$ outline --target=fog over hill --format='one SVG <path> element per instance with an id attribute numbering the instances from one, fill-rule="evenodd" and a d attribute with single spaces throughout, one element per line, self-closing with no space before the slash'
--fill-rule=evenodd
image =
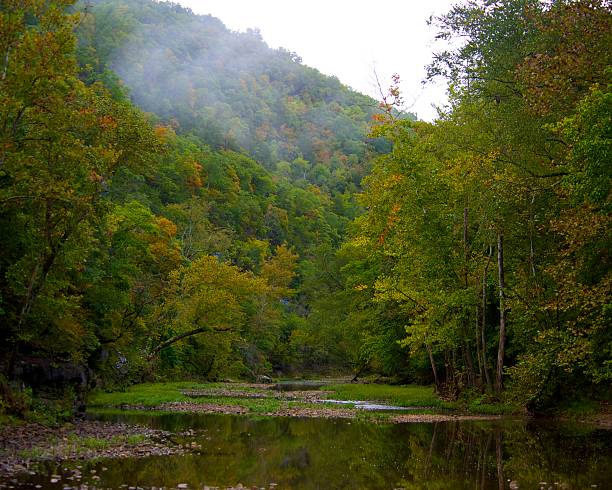
<path id="1" fill-rule="evenodd" d="M 149 0 L 94 0 L 80 32 L 82 63 L 91 64 L 97 74 L 111 68 L 123 80 L 136 104 L 168 121 L 174 120 L 182 131 L 193 132 L 214 147 L 243 149 L 268 167 L 277 162 L 303 158 L 312 164 L 322 163 L 329 167 L 362 165 L 367 152 L 366 141 L 371 116 L 379 111 L 377 101 L 344 87 L 335 77 L 325 76 L 315 69 L 303 65 L 298 55 L 282 49 L 274 50 L 268 47 L 256 30 L 239 33 L 228 30 L 220 20 L 209 15 L 195 15 L 189 10 L 175 4 L 153 2 Z M 87 56 L 95 46 L 96 57 Z"/>

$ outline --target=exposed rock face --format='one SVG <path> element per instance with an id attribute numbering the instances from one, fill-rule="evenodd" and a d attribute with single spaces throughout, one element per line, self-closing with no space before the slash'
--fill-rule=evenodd
<path id="1" fill-rule="evenodd" d="M 10 378 L 24 385 L 31 387 L 34 393 L 38 395 L 51 398 L 60 397 L 65 394 L 66 389 L 71 389 L 75 396 L 75 412 L 81 412 L 85 410 L 84 396 L 92 384 L 94 378 L 92 370 L 84 364 L 48 358 L 29 356 L 24 356 L 16 358 Z"/>

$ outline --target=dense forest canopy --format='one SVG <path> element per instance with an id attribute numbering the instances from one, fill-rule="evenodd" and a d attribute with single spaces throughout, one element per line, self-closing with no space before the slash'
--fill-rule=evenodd
<path id="1" fill-rule="evenodd" d="M 610 237 L 611 88 L 611 11 L 609 1 L 471 0 L 430 22 L 454 48 L 437 54 L 427 73 L 450 81 L 450 108 L 433 124 L 416 121 L 401 109 L 396 77 L 381 104 L 302 64 L 298 54 L 268 48 L 257 31 L 232 32 L 212 16 L 198 16 L 176 4 L 146 0 L 41 1 L 11 0 L 0 6 L 0 309 L 3 385 L 42 362 L 88 366 L 100 386 L 113 387 L 144 379 L 192 377 L 216 379 L 278 373 L 331 372 L 376 373 L 398 381 L 434 383 L 439 392 L 453 397 L 466 392 L 511 397 L 536 410 L 573 395 L 604 396 L 612 380 Z"/>

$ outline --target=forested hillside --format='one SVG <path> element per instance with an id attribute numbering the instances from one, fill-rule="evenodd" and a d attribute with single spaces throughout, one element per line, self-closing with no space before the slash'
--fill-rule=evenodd
<path id="1" fill-rule="evenodd" d="M 367 151 L 366 137 L 371 116 L 379 111 L 376 101 L 348 89 L 337 80 L 301 64 L 299 56 L 284 49 L 274 50 L 267 46 L 257 31 L 252 30 L 242 33 L 229 31 L 219 19 L 209 16 L 199 16 L 175 4 L 152 2 L 148 0 L 94 0 L 79 6 L 88 12 L 79 28 L 79 60 L 89 78 L 110 81 L 118 75 L 136 105 L 180 127 L 181 132 L 191 132 L 212 147 L 244 151 L 271 170 L 277 167 L 283 172 L 294 172 L 296 176 L 311 174 L 311 180 L 341 185 L 349 181 L 359 184 Z M 307 160 L 301 168 L 290 168 L 296 158 Z"/>
<path id="2" fill-rule="evenodd" d="M 450 80 L 450 107 L 431 125 L 402 112 L 397 77 L 381 104 L 302 64 L 297 54 L 268 48 L 256 30 L 235 34 L 211 16 L 198 16 L 176 4 L 146 0 L 49 1 L 13 0 L 0 6 L 0 320 L 1 384 L 6 407 L 28 404 L 12 380 L 35 384 L 42 371 L 56 380 L 45 388 L 73 395 L 74 386 L 112 388 L 147 379 L 255 379 L 258 375 L 333 372 L 382 375 L 396 381 L 432 383 L 446 396 L 508 397 L 537 410 L 574 396 L 607 397 L 612 374 L 610 241 L 611 15 L 609 2 L 602 0 L 540 2 L 535 0 L 472 1 L 431 22 L 454 49 L 437 54 L 428 74 Z"/>
<path id="3" fill-rule="evenodd" d="M 9 379 L 17 372 L 27 378 L 52 365 L 78 371 L 82 365 L 95 370 L 97 383 L 110 387 L 157 376 L 240 377 L 308 369 L 351 369 L 343 339 L 330 342 L 308 318 L 314 301 L 325 293 L 320 284 L 328 279 L 334 252 L 344 239 L 347 224 L 361 211 L 355 197 L 372 153 L 386 148 L 381 138 L 368 138 L 368 121 L 379 109 L 376 102 L 301 64 L 295 54 L 269 49 L 256 33 L 230 33 L 220 21 L 164 2 L 111 0 L 84 3 L 17 1 L 2 8 L 2 52 L 6 54 L 2 81 L 2 230 L 2 256 L 0 286 L 4 372 Z"/>

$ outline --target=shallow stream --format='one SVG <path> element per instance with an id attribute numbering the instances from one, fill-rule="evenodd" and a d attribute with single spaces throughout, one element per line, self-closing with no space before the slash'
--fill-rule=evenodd
<path id="1" fill-rule="evenodd" d="M 241 484 L 248 488 L 305 489 L 503 489 L 571 489 L 612 488 L 612 431 L 570 424 L 555 424 L 521 420 L 383 424 L 353 420 L 278 417 L 257 418 L 231 415 L 147 414 L 127 413 L 101 416 L 104 420 L 140 424 L 173 432 L 175 441 L 198 448 L 188 455 L 115 459 L 86 463 L 48 464 L 42 473 L 20 478 L 18 486 L 60 489 L 78 484 L 67 479 L 77 465 L 82 476 L 78 483 L 100 488 L 163 487 L 200 489 L 206 486 L 224 488 Z M 60 481 L 51 484 L 51 475 L 61 475 Z"/>

